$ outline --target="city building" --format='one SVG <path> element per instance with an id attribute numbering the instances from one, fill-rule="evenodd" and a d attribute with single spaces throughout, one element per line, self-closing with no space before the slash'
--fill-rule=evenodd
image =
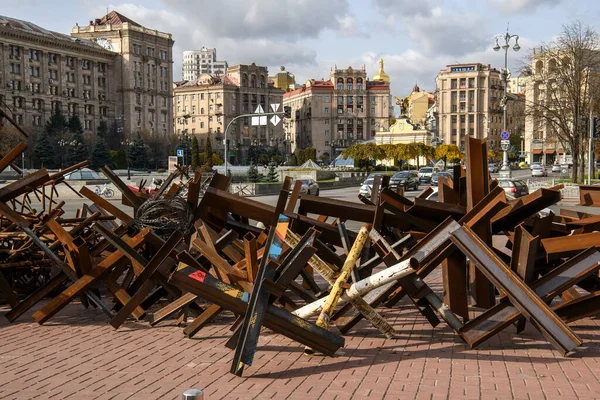
<path id="1" fill-rule="evenodd" d="M 296 89 L 296 85 L 295 76 L 288 71 L 286 71 L 284 66 L 280 66 L 280 71 L 273 76 L 269 78 L 269 82 L 273 83 L 274 87 L 281 89 L 287 92 Z"/>
<path id="2" fill-rule="evenodd" d="M 426 145 L 432 145 L 432 136 L 428 130 L 421 126 L 411 123 L 412 121 L 402 117 L 397 119 L 395 123 L 389 127 L 388 131 L 377 131 L 375 134 L 375 142 L 377 145 L 392 144 L 399 144 L 422 143 Z M 425 157 L 418 157 L 418 159 L 406 160 L 415 165 L 426 165 L 427 161 Z M 394 165 L 394 160 L 381 160 L 380 163 L 389 166 Z"/>
<path id="3" fill-rule="evenodd" d="M 182 70 L 182 79 L 185 80 L 192 81 L 198 78 L 202 74 L 221 75 L 225 73 L 228 67 L 227 61 L 217 61 L 217 53 L 216 48 L 210 48 L 203 47 L 199 50 L 183 51 Z"/>
<path id="4" fill-rule="evenodd" d="M 427 113 L 429 109 L 435 102 L 435 94 L 425 91 L 421 91 L 418 85 L 415 85 L 412 92 L 408 96 L 408 105 L 407 116 L 411 123 L 421 127 L 425 127 L 427 119 Z"/>
<path id="5" fill-rule="evenodd" d="M 476 63 L 449 65 L 436 76 L 436 85 L 438 116 L 438 127 L 439 135 L 445 144 L 455 144 L 464 150 L 464 137 L 468 135 L 480 139 L 488 138 L 488 149 L 500 150 L 500 137 L 503 127 L 503 110 L 501 102 L 504 95 L 504 88 L 500 71 L 490 66 Z"/>
<path id="6" fill-rule="evenodd" d="M 286 139 L 291 145 L 291 152 L 308 147 L 315 147 L 319 159 L 332 160 L 346 148 L 357 142 L 374 139 L 377 131 L 387 131 L 389 127 L 389 119 L 392 111 L 390 92 L 390 79 L 384 70 L 383 60 L 380 60 L 379 72 L 369 81 L 365 67 L 358 69 L 350 67 L 343 69 L 332 68 L 329 80 L 320 80 L 310 79 L 300 88 L 287 93 L 283 97 L 284 106 L 290 106 L 292 111 L 291 118 L 284 122 Z"/>
<path id="7" fill-rule="evenodd" d="M 266 113 L 272 111 L 271 105 L 279 105 L 278 109 L 282 112 L 283 91 L 268 83 L 268 68 L 253 64 L 249 65 L 236 65 L 228 68 L 226 73 L 222 75 L 201 74 L 197 80 L 174 82 L 174 97 L 175 133 L 180 134 L 194 135 L 198 137 L 200 149 L 204 149 L 207 140 L 210 136 L 213 151 L 223 154 L 224 149 L 223 142 L 225 130 L 231 121 L 239 115 L 254 113 L 259 104 Z M 252 126 L 250 117 L 244 117 L 233 122 L 227 135 L 228 143 L 229 161 L 234 164 L 247 164 L 247 151 L 251 146 L 266 147 L 278 147 L 281 152 L 285 152 L 287 144 L 284 140 L 282 122 L 274 125 L 269 121 L 267 125 Z"/>
<path id="8" fill-rule="evenodd" d="M 508 92 L 515 94 L 524 94 L 526 90 L 526 86 L 531 80 L 531 75 L 527 73 L 520 73 L 517 77 L 509 78 L 508 83 Z"/>
<path id="9" fill-rule="evenodd" d="M 101 119 L 114 119 L 118 106 L 123 103 L 120 98 L 121 78 L 119 72 L 115 67 L 117 54 L 103 47 L 95 41 L 77 39 L 68 35 L 50 31 L 31 23 L 0 15 L 0 107 L 11 111 L 16 121 L 27 131 L 38 131 L 42 129 L 54 110 L 61 110 L 66 116 L 79 115 L 86 133 L 94 132 Z"/>
<path id="10" fill-rule="evenodd" d="M 164 135 L 173 134 L 172 96 L 173 66 L 172 48 L 174 43 L 171 34 L 147 28 L 116 12 L 112 11 L 103 17 L 90 21 L 88 26 L 75 26 L 72 30 L 73 41 L 84 39 L 95 42 L 116 55 L 111 66 L 115 79 L 112 87 L 117 104 L 115 115 L 126 135 L 131 135 L 143 130 Z"/>

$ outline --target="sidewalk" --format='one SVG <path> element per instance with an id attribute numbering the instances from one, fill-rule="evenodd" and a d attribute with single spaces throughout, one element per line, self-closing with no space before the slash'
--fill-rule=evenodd
<path id="1" fill-rule="evenodd" d="M 253 366 L 245 368 L 243 379 L 229 373 L 233 352 L 223 346 L 231 334 L 229 328 L 234 319 L 232 314 L 217 318 L 194 339 L 186 339 L 171 319 L 152 329 L 147 322 L 128 322 L 116 332 L 108 323 L 106 316 L 97 310 L 84 310 L 80 304 L 71 304 L 42 327 L 31 320 L 32 310 L 12 325 L 0 316 L 0 398 L 5 399 L 127 399 L 180 399 L 185 389 L 198 388 L 205 390 L 205 399 L 319 399 L 388 399 L 475 398 L 562 399 L 600 397 L 600 347 L 599 320 L 595 318 L 584 319 L 573 325 L 575 332 L 584 340 L 584 345 L 568 357 L 561 357 L 530 324 L 522 335 L 516 336 L 512 326 L 475 350 L 469 350 L 443 322 L 434 330 L 411 304 L 404 302 L 397 309 L 379 309 L 398 332 L 396 339 L 387 340 L 363 321 L 347 336 L 343 354 L 335 358 L 303 355 L 303 346 L 268 330 L 263 331 Z M 441 290 L 441 276 L 436 272 L 429 280 L 436 291 Z M 0 314 L 8 310 L 0 307 Z"/>

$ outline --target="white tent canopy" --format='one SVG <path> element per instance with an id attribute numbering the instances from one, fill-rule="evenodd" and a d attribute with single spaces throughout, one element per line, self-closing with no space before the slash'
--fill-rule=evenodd
<path id="1" fill-rule="evenodd" d="M 318 164 L 311 159 L 310 159 L 300 166 L 300 168 L 315 169 L 319 169 L 320 171 L 321 167 Z"/>

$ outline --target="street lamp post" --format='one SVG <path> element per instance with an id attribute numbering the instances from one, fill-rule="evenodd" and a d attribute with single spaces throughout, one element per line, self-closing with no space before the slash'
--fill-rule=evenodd
<path id="1" fill-rule="evenodd" d="M 129 153 L 130 148 L 133 143 L 133 141 L 128 138 L 128 139 L 123 140 L 121 141 L 121 145 L 127 146 L 126 158 L 127 164 L 127 179 L 130 180 L 131 180 L 130 164 Z"/>
<path id="2" fill-rule="evenodd" d="M 514 38 L 516 43 L 512 46 L 514 51 L 520 51 L 520 45 L 518 44 L 519 36 L 515 34 L 510 34 L 507 27 L 507 32 L 504 34 L 495 35 L 495 46 L 493 47 L 494 51 L 504 50 L 505 54 L 504 61 L 504 71 L 503 69 L 502 74 L 504 85 L 504 96 L 502 101 L 503 105 L 503 131 L 507 132 L 507 114 L 508 86 L 509 71 L 508 70 L 508 51 L 511 46 L 510 42 Z M 503 145 L 503 165 L 500 174 L 510 178 L 511 173 L 508 161 L 508 146 Z M 504 39 L 504 44 L 500 47 L 499 40 Z"/>

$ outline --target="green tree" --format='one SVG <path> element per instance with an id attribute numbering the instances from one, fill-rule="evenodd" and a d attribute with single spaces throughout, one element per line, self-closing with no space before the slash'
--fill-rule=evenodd
<path id="1" fill-rule="evenodd" d="M 90 157 L 90 164 L 91 168 L 98 169 L 106 165 L 112 165 L 112 160 L 110 152 L 107 147 L 103 137 L 99 135 L 96 140 L 92 149 Z"/>
<path id="2" fill-rule="evenodd" d="M 58 138 L 63 136 L 67 133 L 68 129 L 68 122 L 65 116 L 61 112 L 60 110 L 54 110 L 49 118 L 46 122 L 44 129 L 44 131 L 50 139 Z"/>
<path id="3" fill-rule="evenodd" d="M 214 153 L 213 153 L 211 157 L 212 161 L 212 165 L 220 165 L 224 164 L 224 161 L 218 154 Z"/>
<path id="4" fill-rule="evenodd" d="M 106 141 L 109 131 L 109 127 L 106 121 L 107 120 L 100 120 L 100 121 L 97 128 L 97 135 L 98 137 L 102 137 L 105 141 L 105 147 L 106 145 Z"/>
<path id="5" fill-rule="evenodd" d="M 269 164 L 267 173 L 266 178 L 266 182 L 278 182 L 279 180 L 279 175 L 276 168 L 276 163 L 274 162 L 270 162 Z"/>
<path id="6" fill-rule="evenodd" d="M 113 120 L 108 127 L 107 135 L 105 139 L 106 144 L 110 150 L 118 150 L 122 147 L 122 143 L 124 139 L 123 129 L 118 127 L 117 121 Z"/>
<path id="7" fill-rule="evenodd" d="M 148 158 L 146 146 L 143 139 L 139 133 L 129 150 L 129 158 L 132 168 L 138 168 L 142 169 L 147 168 L 148 164 Z"/>
<path id="8" fill-rule="evenodd" d="M 440 159 L 444 159 L 444 168 L 446 168 L 446 162 L 458 162 L 462 157 L 459 147 L 453 144 L 439 144 L 435 149 L 435 158 L 439 160 Z"/>
<path id="9" fill-rule="evenodd" d="M 292 154 L 290 158 L 290 166 L 298 166 L 298 160 L 295 154 Z"/>
<path id="10" fill-rule="evenodd" d="M 342 154 L 343 154 L 344 158 L 353 158 L 357 162 L 359 167 L 365 167 L 372 164 L 376 160 L 382 160 L 386 159 L 386 154 L 381 146 L 376 145 L 373 141 L 368 143 L 358 143 L 351 146 L 345 149 Z"/>
<path id="11" fill-rule="evenodd" d="M 212 146 L 212 142 L 210 132 L 207 136 L 206 141 L 204 152 L 208 158 L 209 154 L 211 157 L 213 153 Z"/>
<path id="12" fill-rule="evenodd" d="M 69 118 L 68 123 L 68 131 L 74 134 L 78 133 L 83 134 L 84 130 L 80 119 L 77 115 L 74 115 Z"/>
<path id="13" fill-rule="evenodd" d="M 193 170 L 195 170 L 199 165 L 198 160 L 199 162 L 199 145 L 198 140 L 196 136 L 195 135 L 192 139 L 191 163 L 192 169 Z"/>
<path id="14" fill-rule="evenodd" d="M 116 169 L 126 169 L 127 167 L 127 155 L 124 149 L 122 148 L 118 150 L 110 150 L 110 152 L 112 163 Z"/>
<path id="15" fill-rule="evenodd" d="M 249 167 L 247 176 L 249 182 L 255 183 L 260 181 L 260 176 L 258 172 L 257 168 L 253 160 L 252 160 Z"/>
<path id="16" fill-rule="evenodd" d="M 88 159 L 89 151 L 87 144 L 83 135 L 83 131 L 78 132 L 74 132 L 71 137 L 67 148 L 65 161 L 68 166 L 73 165 L 79 163 Z"/>
<path id="17" fill-rule="evenodd" d="M 54 162 L 55 156 L 53 145 L 48 133 L 46 131 L 42 131 L 38 136 L 35 144 L 34 153 L 36 158 L 40 160 L 42 168 L 54 168 L 55 166 Z"/>

